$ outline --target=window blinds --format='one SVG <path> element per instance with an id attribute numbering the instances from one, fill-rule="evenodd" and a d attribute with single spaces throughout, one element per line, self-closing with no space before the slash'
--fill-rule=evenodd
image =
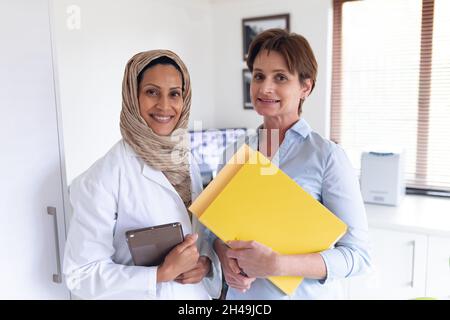
<path id="1" fill-rule="evenodd" d="M 450 0 L 376 0 L 351 1 L 334 0 L 333 56 L 331 111 L 331 139 L 341 144 L 347 152 L 355 168 L 359 169 L 361 152 L 367 150 L 404 151 L 406 159 L 406 172 L 407 186 L 421 189 L 450 191 Z"/>

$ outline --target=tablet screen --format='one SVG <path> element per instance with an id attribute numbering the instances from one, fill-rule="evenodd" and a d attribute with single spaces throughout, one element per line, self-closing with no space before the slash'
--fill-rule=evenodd
<path id="1" fill-rule="evenodd" d="M 130 230 L 126 232 L 126 237 L 133 261 L 136 266 L 158 266 L 163 262 L 166 255 L 177 245 L 184 240 L 181 223 L 177 222 L 167 224 L 138 229 Z"/>

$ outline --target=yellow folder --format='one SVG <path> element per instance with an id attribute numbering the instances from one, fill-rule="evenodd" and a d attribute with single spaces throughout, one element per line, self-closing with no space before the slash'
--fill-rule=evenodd
<path id="1" fill-rule="evenodd" d="M 188 209 L 221 240 L 226 242 L 232 240 L 255 240 L 271 248 L 281 254 L 298 254 L 318 252 L 332 247 L 346 231 L 346 225 L 319 202 L 306 192 L 292 179 L 259 152 L 244 144 L 233 156 L 214 179 L 197 198 Z M 287 294 L 292 294 L 304 278 L 296 276 L 273 276 L 268 279 Z"/>

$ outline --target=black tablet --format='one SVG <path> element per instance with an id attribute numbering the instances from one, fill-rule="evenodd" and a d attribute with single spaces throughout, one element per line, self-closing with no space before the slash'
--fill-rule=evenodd
<path id="1" fill-rule="evenodd" d="M 130 230 L 126 232 L 126 238 L 134 264 L 137 266 L 158 266 L 163 262 L 166 255 L 177 245 L 183 242 L 184 238 L 181 224 L 178 222 L 138 229 Z"/>

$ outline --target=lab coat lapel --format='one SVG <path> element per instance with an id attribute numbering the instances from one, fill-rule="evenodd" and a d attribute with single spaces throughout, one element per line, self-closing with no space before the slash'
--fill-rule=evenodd
<path id="1" fill-rule="evenodd" d="M 169 190 L 173 192 L 178 196 L 179 196 L 174 187 L 173 186 L 162 172 L 151 167 L 144 163 L 143 166 L 142 174 L 147 178 L 155 182 Z"/>
<path id="2" fill-rule="evenodd" d="M 157 183 L 163 187 L 176 194 L 176 195 L 180 200 L 182 202 L 181 198 L 175 189 L 163 173 L 159 170 L 157 170 L 149 166 L 143 161 L 141 159 L 140 164 L 141 162 L 143 166 L 142 169 L 142 175 L 148 179 L 152 181 Z M 132 157 L 136 157 L 139 158 L 133 149 L 124 141 L 124 144 L 127 154 Z"/>

